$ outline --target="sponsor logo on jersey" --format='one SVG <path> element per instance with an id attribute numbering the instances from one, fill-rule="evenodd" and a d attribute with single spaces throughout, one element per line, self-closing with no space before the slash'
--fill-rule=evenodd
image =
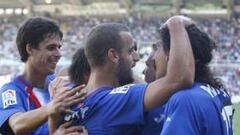
<path id="1" fill-rule="evenodd" d="M 16 95 L 16 91 L 9 89 L 4 92 L 2 94 L 3 108 L 7 108 L 8 106 L 17 104 Z"/>
<path id="2" fill-rule="evenodd" d="M 118 93 L 126 94 L 131 86 L 135 85 L 133 84 L 128 84 L 130 85 L 126 85 L 121 87 L 114 88 L 109 94 L 120 94 Z"/>
<path id="3" fill-rule="evenodd" d="M 81 107 L 81 109 L 80 107 L 78 111 L 72 111 L 72 113 L 66 114 L 64 118 L 64 121 L 69 121 L 74 120 L 81 119 L 81 120 L 85 118 L 86 114 L 86 112 L 87 112 L 89 108 L 87 107 Z"/>

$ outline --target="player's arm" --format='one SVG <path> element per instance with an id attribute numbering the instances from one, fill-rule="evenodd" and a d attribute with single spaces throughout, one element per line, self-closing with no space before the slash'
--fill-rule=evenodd
<path id="1" fill-rule="evenodd" d="M 171 95 L 175 93 L 176 91 L 185 87 L 189 87 L 193 84 L 194 78 L 195 68 L 194 59 L 190 42 L 188 35 L 185 28 L 185 24 L 190 23 L 191 23 L 190 19 L 188 20 L 185 18 L 177 16 L 170 18 L 167 22 L 167 26 L 169 30 L 170 36 L 170 41 L 171 45 L 170 46 L 169 59 L 167 68 L 167 72 L 165 76 L 149 84 L 145 93 L 144 100 L 144 107 L 145 111 L 146 111 L 161 105 L 165 103 Z"/>
<path id="2" fill-rule="evenodd" d="M 47 121 L 48 117 L 56 113 L 57 112 L 65 110 L 67 106 L 70 106 L 81 101 L 82 99 L 82 94 L 84 94 L 85 93 L 81 91 L 82 87 L 76 87 L 74 90 L 70 91 L 64 91 L 57 93 L 59 94 L 58 98 L 53 99 L 52 101 L 45 106 L 43 106 L 37 109 L 26 112 L 20 112 L 16 113 L 9 117 L 8 122 L 8 123 L 14 134 L 23 134 L 28 133 L 34 130 L 40 126 L 45 122 Z M 80 92 L 80 94 L 76 94 L 76 92 Z"/>
<path id="3" fill-rule="evenodd" d="M 15 134 L 23 134 L 28 133 L 34 130 L 42 124 L 47 121 L 48 114 L 47 111 L 46 106 L 31 111 L 25 112 L 18 112 L 9 117 L 8 122 L 8 124 L 14 133 Z"/>
<path id="4" fill-rule="evenodd" d="M 61 125 L 60 127 L 58 126 L 60 125 L 60 121 L 61 116 L 58 114 L 53 114 L 55 115 L 50 115 L 48 118 L 49 133 L 49 134 L 53 134 L 57 132 L 58 128 L 59 127 L 60 128 L 61 128 Z"/>

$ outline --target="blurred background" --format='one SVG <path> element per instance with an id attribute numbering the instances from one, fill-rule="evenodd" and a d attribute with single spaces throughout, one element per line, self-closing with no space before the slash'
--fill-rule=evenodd
<path id="1" fill-rule="evenodd" d="M 138 50 L 141 58 L 134 70 L 135 73 L 143 77 L 142 72 L 145 67 L 145 61 L 151 51 L 151 46 L 158 38 L 157 30 L 166 19 L 170 16 L 180 14 L 186 15 L 196 20 L 202 29 L 211 35 L 216 42 L 218 47 L 214 52 L 214 59 L 211 63 L 211 67 L 216 75 L 224 82 L 225 86 L 230 92 L 233 102 L 237 105 L 240 101 L 240 0 L 0 0 L 0 86 L 8 81 L 14 76 L 21 73 L 24 65 L 21 63 L 15 42 L 17 31 L 20 25 L 26 18 L 39 15 L 49 17 L 57 20 L 59 23 L 64 33 L 62 52 L 63 57 L 61 59 L 58 65 L 57 71 L 70 64 L 72 56 L 76 50 L 78 48 L 84 45 L 84 39 L 92 27 L 103 22 L 119 22 L 125 24 L 130 27 L 132 33 L 138 44 Z"/>

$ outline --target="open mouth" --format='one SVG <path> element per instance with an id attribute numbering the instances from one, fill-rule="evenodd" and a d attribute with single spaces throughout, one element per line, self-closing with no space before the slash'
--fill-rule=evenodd
<path id="1" fill-rule="evenodd" d="M 50 62 L 55 65 L 59 62 L 58 61 L 54 62 Z"/>
<path id="2" fill-rule="evenodd" d="M 55 69 L 57 64 L 59 60 L 60 59 L 55 58 L 54 59 L 50 59 L 49 62 L 49 66 L 54 69 Z"/>
<path id="3" fill-rule="evenodd" d="M 59 59 L 54 59 L 50 60 L 50 63 L 56 65 L 58 63 Z"/>
<path id="4" fill-rule="evenodd" d="M 51 64 L 56 66 L 58 62 L 52 62 Z"/>

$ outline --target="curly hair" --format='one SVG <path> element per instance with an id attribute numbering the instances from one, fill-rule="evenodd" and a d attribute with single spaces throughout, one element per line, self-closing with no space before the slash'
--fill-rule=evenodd
<path id="1" fill-rule="evenodd" d="M 213 57 L 212 52 L 212 50 L 216 48 L 216 44 L 215 43 L 210 37 L 208 34 L 202 31 L 195 25 L 191 25 L 186 27 L 186 30 L 188 34 L 192 48 L 194 56 L 195 62 L 195 80 L 204 84 L 208 84 L 217 89 L 219 89 L 223 88 L 223 85 L 221 81 L 217 78 L 215 78 L 209 67 L 209 64 Z M 166 54 L 169 52 L 170 48 L 170 37 L 169 30 L 166 26 L 164 27 L 163 27 L 159 30 L 163 45 L 163 49 Z"/>
<path id="2" fill-rule="evenodd" d="M 73 83 L 78 85 L 86 83 L 84 81 L 86 74 L 88 77 L 90 73 L 90 70 L 91 72 L 90 66 L 84 52 L 84 48 L 79 48 L 81 49 L 78 49 L 76 53 L 74 55 L 72 60 L 72 64 L 71 64 L 68 72 L 70 77 L 71 82 L 73 82 Z"/>

